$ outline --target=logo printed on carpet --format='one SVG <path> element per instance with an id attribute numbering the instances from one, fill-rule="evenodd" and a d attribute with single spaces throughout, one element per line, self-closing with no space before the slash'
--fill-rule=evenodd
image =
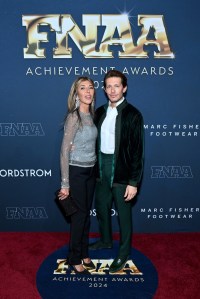
<path id="1" fill-rule="evenodd" d="M 37 280 L 37 287 L 42 299 L 60 299 L 77 298 L 82 299 L 91 298 L 101 298 L 108 299 L 112 298 L 119 299 L 123 298 L 140 299 L 152 299 L 155 293 L 158 285 L 158 276 L 155 267 L 149 259 L 136 249 L 132 248 L 131 257 L 126 263 L 124 269 L 112 274 L 109 273 L 109 267 L 115 257 L 117 256 L 118 242 L 114 242 L 114 248 L 94 251 L 90 251 L 90 256 L 97 269 L 95 269 L 90 271 L 91 275 L 78 275 L 68 266 L 66 258 L 68 250 L 68 246 L 64 246 L 47 257 L 41 265 L 37 273 L 36 282 Z"/>

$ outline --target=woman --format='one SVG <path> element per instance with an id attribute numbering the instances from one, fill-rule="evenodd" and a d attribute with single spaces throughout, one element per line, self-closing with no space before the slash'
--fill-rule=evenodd
<path id="1" fill-rule="evenodd" d="M 96 268 L 95 267 L 88 254 L 89 231 L 90 223 L 90 212 L 94 191 L 95 184 L 94 167 L 96 161 L 95 146 L 97 134 L 97 130 L 93 122 L 95 95 L 94 83 L 90 78 L 84 77 L 79 77 L 72 85 L 68 99 L 68 113 L 64 127 L 64 134 L 61 149 L 60 159 L 61 169 L 61 188 L 59 194 L 59 199 L 62 200 L 66 198 L 70 192 L 78 208 L 77 212 L 71 216 L 71 225 L 68 262 L 75 272 L 81 274 L 90 274 L 88 270 Z"/>

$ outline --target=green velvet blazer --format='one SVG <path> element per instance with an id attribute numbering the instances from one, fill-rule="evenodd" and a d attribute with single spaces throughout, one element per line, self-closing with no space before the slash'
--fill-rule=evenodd
<path id="1" fill-rule="evenodd" d="M 133 186 L 137 187 L 141 180 L 143 170 L 144 152 L 144 131 L 143 118 L 141 112 L 136 108 L 125 100 L 121 104 L 117 106 L 118 114 L 116 118 L 115 135 L 115 151 L 113 157 L 113 168 L 111 182 L 111 186 L 114 184 L 124 184 Z M 101 180 L 102 176 L 101 165 L 101 126 L 106 116 L 106 112 L 108 107 L 108 103 L 98 108 L 95 113 L 95 119 L 94 121 L 96 125 L 98 130 L 97 147 L 97 155 L 98 159 L 97 168 L 97 179 Z"/>

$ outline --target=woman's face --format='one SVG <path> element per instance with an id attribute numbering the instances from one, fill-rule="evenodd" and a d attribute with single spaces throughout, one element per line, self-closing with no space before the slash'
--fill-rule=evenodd
<path id="1" fill-rule="evenodd" d="M 77 94 L 79 98 L 80 102 L 80 106 L 83 105 L 90 105 L 92 103 L 94 96 L 94 88 L 91 82 L 89 81 L 82 81 L 79 85 L 77 89 Z"/>

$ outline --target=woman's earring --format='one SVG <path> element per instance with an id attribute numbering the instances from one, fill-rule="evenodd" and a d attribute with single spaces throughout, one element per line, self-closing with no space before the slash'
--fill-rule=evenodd
<path id="1" fill-rule="evenodd" d="M 80 101 L 78 97 L 79 96 L 76 96 L 75 103 L 75 109 L 77 109 L 80 105 Z"/>

